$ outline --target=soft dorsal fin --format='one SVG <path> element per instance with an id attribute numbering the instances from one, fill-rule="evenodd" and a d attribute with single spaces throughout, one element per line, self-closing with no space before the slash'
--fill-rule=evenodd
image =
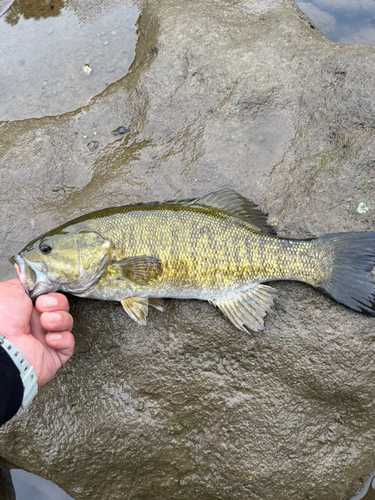
<path id="1" fill-rule="evenodd" d="M 241 219 L 248 223 L 256 230 L 265 234 L 276 235 L 274 228 L 267 223 L 267 214 L 258 209 L 256 205 L 231 189 L 225 189 L 211 193 L 201 198 L 192 199 L 180 201 L 172 201 L 168 203 L 177 203 L 183 205 L 195 205 L 211 207 Z"/>

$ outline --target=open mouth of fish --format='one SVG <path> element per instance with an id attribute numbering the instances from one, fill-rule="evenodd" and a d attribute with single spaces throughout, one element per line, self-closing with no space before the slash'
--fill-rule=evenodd
<path id="1" fill-rule="evenodd" d="M 27 294 L 32 298 L 36 297 L 43 293 L 47 292 L 49 287 L 46 275 L 41 269 L 43 265 L 42 263 L 33 263 L 28 261 L 19 255 L 15 255 L 10 260 L 14 267 L 22 284 L 24 287 Z"/>

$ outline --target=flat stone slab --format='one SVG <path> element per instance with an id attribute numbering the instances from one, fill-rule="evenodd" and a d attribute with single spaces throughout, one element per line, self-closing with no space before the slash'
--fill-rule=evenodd
<path id="1" fill-rule="evenodd" d="M 61 116 L 1 123 L 0 180 L 1 280 L 15 276 L 6 260 L 36 236 L 80 214 L 105 207 L 136 202 L 200 196 L 227 186 L 258 203 L 284 237 L 306 238 L 332 232 L 374 230 L 375 110 L 375 46 L 340 46 L 329 41 L 290 0 L 223 1 L 205 0 L 160 0 L 142 5 L 135 59 L 127 76 L 108 87 L 85 107 Z M 267 317 L 265 331 L 247 335 L 235 329 L 219 311 L 205 302 L 168 300 L 166 313 L 151 312 L 147 328 L 134 324 L 117 304 L 71 298 L 77 346 L 74 356 L 49 384 L 41 389 L 34 403 L 0 430 L 0 455 L 11 463 L 54 481 L 77 500 L 130 499 L 346 500 L 356 493 L 373 469 L 375 365 L 375 320 L 348 310 L 308 286 L 296 283 L 277 283 L 278 299 L 274 314 Z M 95 2 L 76 2 L 83 20 Z M 114 134 L 121 126 L 130 132 Z"/>

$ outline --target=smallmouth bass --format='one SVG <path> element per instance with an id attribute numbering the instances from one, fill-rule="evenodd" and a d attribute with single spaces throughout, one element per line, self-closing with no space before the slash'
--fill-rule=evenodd
<path id="1" fill-rule="evenodd" d="M 252 203 L 232 190 L 222 190 L 197 199 L 131 205 L 105 209 L 79 217 L 35 239 L 10 260 L 15 267 L 23 286 L 33 299 L 44 293 L 63 291 L 77 296 L 104 300 L 119 301 L 129 316 L 140 324 L 145 325 L 149 306 L 164 311 L 163 298 L 196 299 L 207 300 L 218 307 L 236 327 L 243 331 L 264 329 L 264 316 L 270 310 L 276 295 L 274 289 L 262 283 L 277 280 L 294 280 L 301 281 L 321 290 L 338 302 L 354 310 L 371 316 L 375 315 L 375 282 L 372 273 L 375 263 L 375 232 L 328 234 L 315 239 L 299 240 L 280 238 L 266 221 L 267 216 Z"/>

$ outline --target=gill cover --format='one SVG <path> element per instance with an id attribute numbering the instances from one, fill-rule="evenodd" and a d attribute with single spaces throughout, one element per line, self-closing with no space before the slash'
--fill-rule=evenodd
<path id="1" fill-rule="evenodd" d="M 82 232 L 75 235 L 75 239 L 77 255 L 77 265 L 78 276 L 76 280 L 63 286 L 61 290 L 70 291 L 77 293 L 81 293 L 98 281 L 102 275 L 109 260 L 111 251 L 113 247 L 112 243 L 95 232 Z"/>

